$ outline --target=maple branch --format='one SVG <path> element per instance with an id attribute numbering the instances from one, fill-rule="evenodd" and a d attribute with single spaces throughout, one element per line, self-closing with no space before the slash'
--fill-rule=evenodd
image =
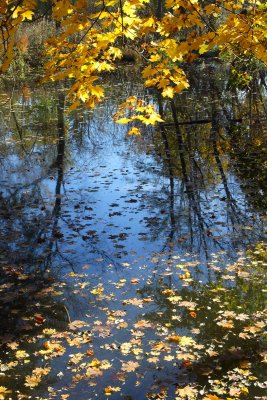
<path id="1" fill-rule="evenodd" d="M 120 11 L 121 15 L 121 22 L 122 34 L 122 38 L 124 44 L 124 24 L 123 13 L 123 9 L 122 0 L 119 0 Z"/>

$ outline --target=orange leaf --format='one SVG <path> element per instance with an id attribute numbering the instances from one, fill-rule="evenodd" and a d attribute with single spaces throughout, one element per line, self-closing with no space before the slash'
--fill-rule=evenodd
<path id="1" fill-rule="evenodd" d="M 43 318 L 42 315 L 38 314 L 35 314 L 34 317 L 35 322 L 39 324 L 42 324 L 45 320 L 44 316 Z"/>
<path id="2" fill-rule="evenodd" d="M 179 343 L 181 339 L 181 337 L 179 336 L 172 336 L 168 337 L 168 339 L 169 341 Z"/>
<path id="3" fill-rule="evenodd" d="M 189 313 L 189 314 L 192 318 L 196 318 L 197 313 L 196 315 L 196 313 L 192 311 L 192 312 Z"/>
<path id="4" fill-rule="evenodd" d="M 182 367 L 190 368 L 192 366 L 192 362 L 190 360 L 186 359 L 185 358 L 182 362 Z"/>
<path id="5" fill-rule="evenodd" d="M 208 396 L 207 394 L 203 400 L 222 400 L 222 399 L 215 395 L 213 395 L 209 394 Z"/>

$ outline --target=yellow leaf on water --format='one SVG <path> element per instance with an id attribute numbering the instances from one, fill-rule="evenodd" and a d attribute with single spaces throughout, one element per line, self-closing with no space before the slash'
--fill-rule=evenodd
<path id="1" fill-rule="evenodd" d="M 179 397 L 176 397 L 177 400 L 182 398 L 185 399 L 192 399 L 192 400 L 196 398 L 198 391 L 198 390 L 193 387 L 189 385 L 188 385 L 183 388 L 178 388 L 175 393 L 179 395 Z"/>
<path id="2" fill-rule="evenodd" d="M 25 381 L 25 386 L 27 386 L 31 388 L 38 386 L 41 381 L 41 376 L 38 376 L 34 374 L 30 376 L 28 376 L 30 375 L 26 376 Z"/>
<path id="3" fill-rule="evenodd" d="M 12 390 L 9 390 L 5 387 L 4 386 L 0 386 L 0 398 L 1 400 L 1 395 L 4 400 L 4 395 L 12 392 L 10 391 Z"/>
<path id="4" fill-rule="evenodd" d="M 195 340 L 190 337 L 184 336 L 183 336 L 180 338 L 180 342 L 179 342 L 181 346 L 192 346 L 196 345 L 196 344 Z"/>
<path id="5" fill-rule="evenodd" d="M 29 355 L 26 351 L 22 350 L 17 350 L 15 354 L 16 358 L 21 359 L 28 357 Z"/>

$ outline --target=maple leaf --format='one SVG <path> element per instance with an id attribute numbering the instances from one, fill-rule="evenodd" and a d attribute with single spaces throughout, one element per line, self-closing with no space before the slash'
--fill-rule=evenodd
<path id="1" fill-rule="evenodd" d="M 171 295 L 172 296 L 176 293 L 172 290 L 170 289 L 166 289 L 162 291 L 162 294 L 169 296 Z"/>
<path id="2" fill-rule="evenodd" d="M 174 96 L 174 88 L 170 86 L 166 86 L 163 90 L 162 92 L 162 96 L 164 97 L 173 98 Z"/>
<path id="3" fill-rule="evenodd" d="M 128 135 L 140 136 L 141 134 L 140 130 L 136 127 L 133 127 L 129 132 L 128 130 Z"/>
<path id="4" fill-rule="evenodd" d="M 136 370 L 139 366 L 139 363 L 137 362 L 129 361 L 122 364 L 122 371 L 127 372 L 132 372 Z"/>
<path id="5" fill-rule="evenodd" d="M 244 332 L 240 332 L 238 336 L 242 339 L 247 340 L 245 339 L 250 339 L 251 338 L 251 334 L 250 336 L 249 334 Z"/>
<path id="6" fill-rule="evenodd" d="M 130 353 L 132 347 L 132 343 L 126 342 L 124 343 L 123 343 L 120 345 L 120 349 L 123 354 L 129 354 L 129 351 Z"/>
<path id="7" fill-rule="evenodd" d="M 22 350 L 17 350 L 15 354 L 16 358 L 21 359 L 28 357 L 29 355 L 26 351 Z"/>
<path id="8" fill-rule="evenodd" d="M 230 329 L 234 327 L 234 322 L 231 320 L 220 320 L 222 321 L 218 321 L 217 324 L 218 325 L 224 328 L 225 329 Z"/>
<path id="9" fill-rule="evenodd" d="M 38 386 L 41 381 L 41 377 L 39 374 L 39 376 L 34 374 L 30 376 L 28 376 L 30 375 L 26 376 L 25 380 L 25 384 L 24 385 L 29 387 L 32 388 Z"/>
<path id="10" fill-rule="evenodd" d="M 156 342 L 158 343 L 153 343 L 152 348 L 152 349 L 156 351 L 160 351 L 169 352 L 171 349 L 170 345 L 167 344 L 163 342 Z"/>
<path id="11" fill-rule="evenodd" d="M 180 341 L 179 342 L 180 346 L 195 346 L 196 344 L 195 340 L 190 337 L 185 336 L 181 336 L 183 337 L 180 337 Z"/>
<path id="12" fill-rule="evenodd" d="M 211 357 L 214 357 L 218 355 L 219 353 L 217 351 L 211 350 L 206 350 L 207 354 Z"/>
<path id="13" fill-rule="evenodd" d="M 152 327 L 152 323 L 150 321 L 144 320 L 140 320 L 134 324 L 134 327 L 137 329 L 141 329 L 150 328 Z"/>
<path id="14" fill-rule="evenodd" d="M 179 303 L 182 298 L 181 296 L 171 296 L 167 298 L 171 303 L 175 304 Z"/>
<path id="15" fill-rule="evenodd" d="M 99 367 L 102 371 L 102 369 L 105 370 L 109 369 L 113 366 L 112 365 L 108 360 L 102 360 L 100 364 L 100 367 Z"/>
<path id="16" fill-rule="evenodd" d="M 170 361 L 174 360 L 174 356 L 170 355 L 166 355 L 168 356 L 164 356 L 164 360 L 169 361 Z"/>
<path id="17" fill-rule="evenodd" d="M 46 329 L 42 329 L 44 330 L 42 331 L 44 335 L 46 335 L 51 336 L 56 334 L 58 332 L 54 329 L 48 328 L 44 328 Z"/>
<path id="18" fill-rule="evenodd" d="M 261 331 L 261 329 L 256 326 L 248 326 L 244 328 L 244 331 L 247 332 L 254 334 L 255 334 Z"/>
<path id="19" fill-rule="evenodd" d="M 51 370 L 51 368 L 50 367 L 44 368 L 39 367 L 35 368 L 32 372 L 33 374 L 40 375 L 47 375 Z"/>
<path id="20" fill-rule="evenodd" d="M 100 294 L 104 292 L 104 288 L 101 286 L 97 288 L 90 291 L 90 293 L 95 294 Z"/>
<path id="21" fill-rule="evenodd" d="M 69 323 L 69 329 L 74 330 L 76 330 L 83 327 L 87 325 L 87 323 L 83 321 L 79 320 L 74 320 L 76 321 L 71 321 L 73 322 Z"/>
<path id="22" fill-rule="evenodd" d="M 6 344 L 7 346 L 8 347 L 13 350 L 15 350 L 19 347 L 19 343 L 17 342 L 10 342 Z"/>
<path id="23" fill-rule="evenodd" d="M 131 299 L 123 300 L 123 302 L 121 303 L 125 304 L 129 304 L 134 305 L 139 307 L 143 307 L 143 300 L 135 298 Z"/>
<path id="24" fill-rule="evenodd" d="M 178 400 L 180 398 L 184 398 L 195 399 L 197 397 L 198 391 L 198 390 L 193 387 L 189 385 L 188 385 L 183 388 L 178 388 L 175 393 L 179 395 L 179 398 L 175 398 Z"/>
<path id="25" fill-rule="evenodd" d="M 95 367 L 88 367 L 86 370 L 86 376 L 90 378 L 95 378 L 103 375 L 103 373 L 99 368 Z"/>
<path id="26" fill-rule="evenodd" d="M 36 368 L 32 371 L 32 375 L 31 375 L 26 376 L 25 383 L 24 385 L 29 387 L 32 388 L 38 386 L 41 381 L 42 377 L 42 376 L 46 375 L 50 372 L 51 368 Z"/>
<path id="27" fill-rule="evenodd" d="M 11 394 L 11 390 L 9 390 L 5 387 L 4 386 L 0 386 L 0 400 L 4 400 L 5 399 L 5 395 L 9 394 L 10 392 Z"/>
<path id="28" fill-rule="evenodd" d="M 148 359 L 147 357 L 147 362 L 152 363 L 156 363 L 160 360 L 159 359 L 158 357 L 149 357 Z"/>
<path id="29" fill-rule="evenodd" d="M 59 342 L 55 341 L 47 341 L 43 343 L 44 350 L 40 350 L 39 353 L 45 355 L 50 355 L 50 357 L 56 357 L 65 353 L 65 349 Z"/>
<path id="30" fill-rule="evenodd" d="M 121 124 L 128 124 L 126 123 L 131 122 L 131 119 L 129 118 L 124 117 L 124 118 L 117 119 L 116 122 L 116 123 Z"/>
<path id="31" fill-rule="evenodd" d="M 183 306 L 191 310 L 194 310 L 197 305 L 195 302 L 185 301 L 183 301 L 179 303 L 179 306 Z"/>
<path id="32" fill-rule="evenodd" d="M 180 343 L 181 337 L 182 336 L 171 336 L 167 338 L 169 341 L 177 343 Z"/>
<path id="33" fill-rule="evenodd" d="M 104 394 L 108 396 L 110 396 L 112 393 L 121 391 L 121 388 L 119 387 L 113 387 L 109 386 L 105 388 L 104 389 Z"/>
<path id="34" fill-rule="evenodd" d="M 71 357 L 69 361 L 69 364 L 78 364 L 82 359 L 84 355 L 83 353 L 77 353 Z"/>

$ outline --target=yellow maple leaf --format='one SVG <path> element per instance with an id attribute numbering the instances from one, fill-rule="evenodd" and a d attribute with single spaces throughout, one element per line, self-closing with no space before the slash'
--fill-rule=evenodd
<path id="1" fill-rule="evenodd" d="M 5 400 L 6 395 L 12 392 L 10 391 L 12 390 L 9 390 L 5 387 L 4 386 L 0 386 L 0 400 Z"/>
<path id="2" fill-rule="evenodd" d="M 121 124 L 125 124 L 131 121 L 131 119 L 127 118 L 121 118 L 117 120 L 116 119 L 116 123 Z"/>
<path id="3" fill-rule="evenodd" d="M 131 135 L 140 136 L 141 134 L 140 130 L 136 127 L 133 127 L 128 133 L 128 135 Z"/>
<path id="4" fill-rule="evenodd" d="M 99 294 L 103 293 L 104 289 L 103 287 L 98 287 L 98 288 L 91 290 L 90 293 L 95 294 Z"/>
<path id="5" fill-rule="evenodd" d="M 34 374 L 33 375 L 29 376 L 31 375 L 26 376 L 25 380 L 25 384 L 24 385 L 29 387 L 32 388 L 38 386 L 41 381 L 41 375 L 38 376 Z"/>
<path id="6" fill-rule="evenodd" d="M 22 350 L 17 350 L 15 354 L 16 358 L 21 359 L 28 357 L 29 355 L 26 351 Z"/>
<path id="7" fill-rule="evenodd" d="M 195 340 L 190 337 L 184 336 L 183 335 L 180 339 L 179 344 L 182 346 L 194 346 L 196 344 Z"/>
<path id="8" fill-rule="evenodd" d="M 169 86 L 168 86 L 164 88 L 162 92 L 162 96 L 164 97 L 173 98 L 174 94 L 174 90 L 173 87 Z"/>
<path id="9" fill-rule="evenodd" d="M 24 11 L 21 15 L 24 22 L 25 19 L 29 20 L 32 20 L 34 13 L 32 10 L 28 10 Z"/>

